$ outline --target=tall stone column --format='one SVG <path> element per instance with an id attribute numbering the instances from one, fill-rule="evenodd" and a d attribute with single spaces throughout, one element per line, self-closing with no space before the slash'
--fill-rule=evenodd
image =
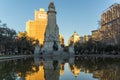
<path id="1" fill-rule="evenodd" d="M 56 13 L 54 3 L 52 0 L 49 5 L 47 13 L 48 15 L 48 21 L 45 34 L 44 47 L 45 49 L 49 50 L 53 50 L 53 46 L 55 42 L 56 43 L 59 51 L 61 47 L 60 45 L 59 36 L 59 30 L 58 26 L 56 22 Z"/>

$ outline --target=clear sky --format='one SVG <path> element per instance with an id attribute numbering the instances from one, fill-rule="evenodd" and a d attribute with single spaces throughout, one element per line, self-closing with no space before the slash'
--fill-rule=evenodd
<path id="1" fill-rule="evenodd" d="M 115 3 L 120 3 L 120 0 L 54 0 L 55 6 L 56 6 L 57 16 L 57 23 L 59 27 L 59 32 L 64 35 L 65 41 L 66 44 L 69 38 L 74 32 L 75 31 L 81 36 L 83 36 L 87 34 L 91 34 L 91 31 L 97 29 L 98 27 L 98 21 L 100 20 L 100 16 L 103 12 L 105 10 L 110 6 Z M 0 0 L 0 19 L 3 23 L 7 23 L 8 27 L 11 28 L 12 28 L 18 32 L 19 31 L 25 31 L 26 23 L 29 19 L 34 20 L 34 11 L 36 10 L 40 10 L 38 9 L 43 8 L 47 11 L 50 0 Z"/>

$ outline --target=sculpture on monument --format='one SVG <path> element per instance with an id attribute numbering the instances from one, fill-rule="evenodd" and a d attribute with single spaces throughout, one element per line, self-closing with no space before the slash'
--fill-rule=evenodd
<path id="1" fill-rule="evenodd" d="M 34 51 L 34 55 L 37 56 L 39 55 L 40 51 L 39 41 L 36 41 L 35 50 Z"/>
<path id="2" fill-rule="evenodd" d="M 58 46 L 56 42 L 54 40 L 53 49 L 55 51 L 59 50 L 58 49 Z"/>

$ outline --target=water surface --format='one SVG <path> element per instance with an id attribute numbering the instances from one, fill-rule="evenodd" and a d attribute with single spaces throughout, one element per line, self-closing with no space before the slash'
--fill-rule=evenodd
<path id="1" fill-rule="evenodd" d="M 0 80 L 120 80 L 120 58 L 108 58 L 90 57 L 80 57 L 76 56 L 70 57 L 63 57 L 53 56 L 50 56 L 46 57 L 41 57 L 25 58 L 13 60 L 4 61 L 0 61 Z"/>

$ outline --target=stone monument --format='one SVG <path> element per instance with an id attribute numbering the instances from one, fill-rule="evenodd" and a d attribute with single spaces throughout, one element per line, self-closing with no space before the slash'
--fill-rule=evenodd
<path id="1" fill-rule="evenodd" d="M 55 51 L 53 50 L 58 51 L 59 51 L 61 47 L 60 45 L 59 36 L 59 30 L 56 19 L 56 13 L 55 6 L 53 0 L 51 0 L 50 4 L 49 5 L 47 13 L 48 15 L 48 22 L 46 27 L 45 36 L 44 44 L 43 48 L 48 51 Z"/>
<path id="2" fill-rule="evenodd" d="M 37 40 L 36 43 L 34 51 L 34 56 L 37 56 L 38 57 L 40 53 L 40 49 L 39 42 Z"/>

